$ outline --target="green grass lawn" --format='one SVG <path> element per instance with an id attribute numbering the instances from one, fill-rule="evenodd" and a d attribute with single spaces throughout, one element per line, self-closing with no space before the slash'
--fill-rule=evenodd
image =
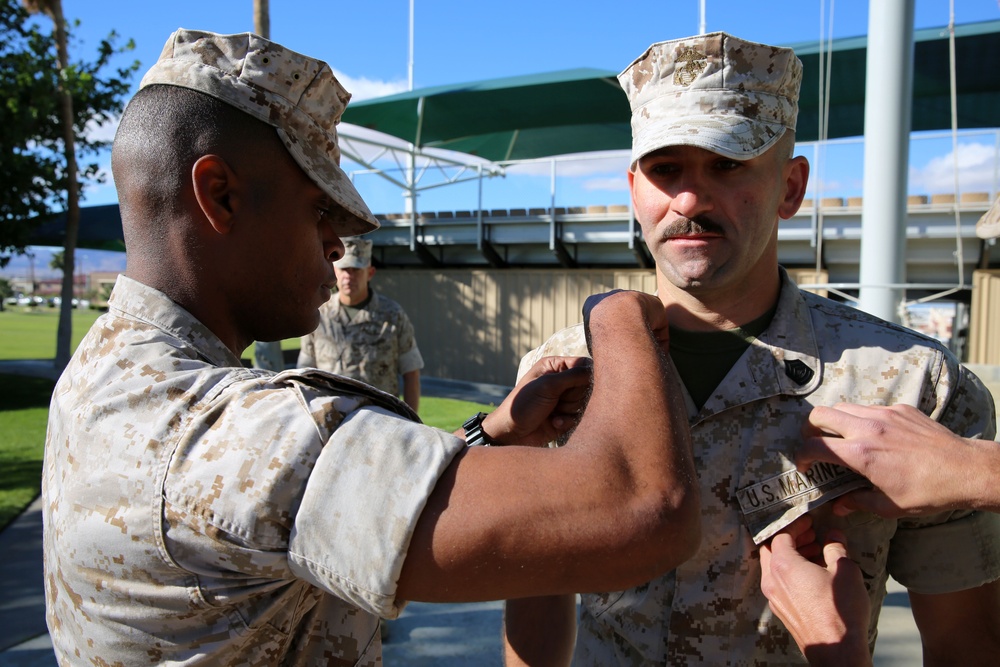
<path id="1" fill-rule="evenodd" d="M 23 359 L 50 359 L 55 357 L 59 309 L 55 308 L 43 307 L 36 308 L 9 307 L 0 313 L 0 359 L 8 360 Z M 101 312 L 94 310 L 74 309 L 73 313 L 72 346 L 74 350 Z"/>
<path id="2" fill-rule="evenodd" d="M 40 475 L 49 401 L 54 383 L 49 380 L 0 373 L 0 528 L 5 526 L 30 504 L 40 491 Z M 30 312 L 17 309 L 0 312 L 0 359 L 48 359 L 54 356 L 58 313 L 56 309 L 43 308 Z M 479 411 L 489 411 L 493 407 L 472 402 L 423 396 L 420 403 L 420 416 L 425 423 L 453 432 L 471 415 Z M 95 311 L 76 310 L 74 314 L 73 337 L 74 349 L 99 314 Z M 299 342 L 295 340 L 283 341 L 282 349 L 296 349 Z"/>
<path id="3" fill-rule="evenodd" d="M 0 479 L 0 527 L 6 526 L 8 522 L 30 504 L 40 491 L 40 475 L 49 399 L 54 384 L 51 380 L 0 374 Z"/>
<path id="4" fill-rule="evenodd" d="M 0 359 L 46 359 L 55 357 L 56 335 L 59 312 L 57 308 L 41 307 L 34 308 L 8 307 L 0 313 Z M 74 349 L 101 313 L 95 310 L 82 310 L 78 309 L 73 311 L 72 345 Z M 282 340 L 281 345 L 283 350 L 298 350 L 300 346 L 300 338 Z M 253 359 L 253 344 L 241 355 L 246 359 Z"/>

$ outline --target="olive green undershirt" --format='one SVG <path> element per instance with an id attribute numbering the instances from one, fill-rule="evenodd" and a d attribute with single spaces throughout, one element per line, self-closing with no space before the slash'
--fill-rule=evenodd
<path id="1" fill-rule="evenodd" d="M 681 379 L 699 411 L 733 366 L 755 339 L 767 329 L 776 310 L 776 306 L 758 318 L 736 329 L 705 332 L 693 332 L 671 327 L 669 348 L 671 357 Z"/>

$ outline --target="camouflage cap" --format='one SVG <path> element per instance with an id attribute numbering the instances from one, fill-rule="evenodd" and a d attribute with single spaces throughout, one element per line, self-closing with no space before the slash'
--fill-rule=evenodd
<path id="1" fill-rule="evenodd" d="M 979 238 L 984 239 L 1000 238 L 1000 197 L 998 197 L 984 215 L 978 221 L 976 225 L 976 233 Z"/>
<path id="2" fill-rule="evenodd" d="M 342 239 L 345 247 L 345 251 L 344 256 L 335 262 L 334 266 L 339 269 L 352 268 L 368 268 L 371 264 L 371 257 L 373 242 L 370 240 L 358 237 L 348 237 Z"/>
<path id="3" fill-rule="evenodd" d="M 797 102 L 802 74 L 802 64 L 791 49 L 749 42 L 721 32 L 655 43 L 617 77 L 631 104 L 633 140 L 632 164 L 651 152 L 667 146 L 684 145 L 699 147 L 735 160 L 745 160 L 759 156 L 767 150 L 789 129 L 794 131 L 797 117 Z"/>
<path id="4" fill-rule="evenodd" d="M 344 209 L 345 215 L 333 219 L 337 232 L 346 235 L 365 233 L 378 228 L 379 224 L 339 164 L 340 158 L 336 127 L 351 96 L 342 86 L 326 63 L 300 54 L 252 33 L 222 35 L 208 32 L 179 29 L 169 37 L 158 60 L 141 80 L 140 89 L 153 84 L 172 85 L 196 90 L 221 100 L 276 128 L 278 134 L 295 161 L 316 184 Z"/>

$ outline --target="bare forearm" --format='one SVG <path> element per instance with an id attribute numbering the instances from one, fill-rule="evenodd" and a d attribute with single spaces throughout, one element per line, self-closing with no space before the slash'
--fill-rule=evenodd
<path id="1" fill-rule="evenodd" d="M 700 535 L 698 490 L 691 452 L 690 436 L 682 391 L 670 359 L 648 332 L 630 331 L 627 337 L 617 328 L 596 326 L 591 329 L 595 374 L 595 387 L 589 403 L 607 408 L 603 415 L 591 410 L 585 414 L 573 437 L 573 443 L 592 448 L 604 462 L 606 488 L 632 498 L 637 490 L 662 493 L 666 501 L 652 504 L 671 516 L 669 534 L 650 535 L 651 540 L 680 538 L 681 546 L 689 536 L 694 538 L 687 542 L 695 548 Z M 689 555 L 677 553 L 682 561 Z M 603 447 L 610 442 L 616 447 Z"/>
<path id="2" fill-rule="evenodd" d="M 566 446 L 558 449 L 511 446 L 470 448 L 458 454 L 437 484 L 416 527 L 399 584 L 399 595 L 405 599 L 429 601 L 487 600 L 574 593 L 581 590 L 618 590 L 644 582 L 680 564 L 696 550 L 700 534 L 698 495 L 684 407 L 680 404 L 671 365 L 645 319 L 647 312 L 659 318 L 656 331 L 665 336 L 667 325 L 662 305 L 645 295 L 645 301 L 632 293 L 600 306 L 596 326 L 592 330 L 594 387 L 587 409 Z M 508 397 L 484 425 L 491 436 L 504 436 L 501 427 L 518 413 L 517 398 Z M 506 445 L 517 445 L 516 440 L 502 438 Z"/>
<path id="3" fill-rule="evenodd" d="M 1000 651 L 1000 625 L 997 621 L 1000 616 L 1000 580 L 974 588 L 945 594 L 932 595 L 910 592 L 909 596 L 914 617 L 921 636 L 924 658 L 923 663 L 928 666 L 949 665 L 959 665 L 975 667 L 995 665 Z"/>
<path id="4" fill-rule="evenodd" d="M 505 603 L 504 620 L 504 653 L 506 667 L 556 667 L 570 664 L 576 637 L 576 612 L 575 595 L 565 595 L 509 600 Z"/>
<path id="5" fill-rule="evenodd" d="M 419 412 L 420 388 L 420 375 L 419 371 L 412 371 L 403 375 L 403 401 L 412 408 L 414 412 Z"/>
<path id="6" fill-rule="evenodd" d="M 969 482 L 972 495 L 971 508 L 979 510 L 1000 513 L 1000 486 L 997 482 L 1000 477 L 1000 443 L 992 441 L 978 440 L 970 440 L 970 445 L 978 451 L 979 464 L 968 466 L 969 474 L 972 478 Z"/>

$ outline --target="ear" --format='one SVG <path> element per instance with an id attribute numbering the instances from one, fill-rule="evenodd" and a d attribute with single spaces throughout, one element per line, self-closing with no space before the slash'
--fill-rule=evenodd
<path id="1" fill-rule="evenodd" d="M 805 157 L 797 156 L 788 160 L 781 171 L 784 182 L 784 195 L 778 207 L 778 214 L 781 219 L 789 219 L 798 211 L 805 196 L 809 173 L 809 163 Z"/>
<path id="2" fill-rule="evenodd" d="M 368 268 L 367 273 L 367 279 L 370 281 L 373 277 L 374 276 L 376 271 L 376 267 L 374 265 L 370 265 Z"/>
<path id="3" fill-rule="evenodd" d="M 234 224 L 235 210 L 238 200 L 236 193 L 237 176 L 224 159 L 216 155 L 204 155 L 195 162 L 192 168 L 192 181 L 195 198 L 205 218 L 216 232 L 222 234 L 228 233 Z"/>
<path id="4" fill-rule="evenodd" d="M 634 191 L 634 184 L 635 172 L 631 169 L 627 169 L 627 177 L 631 201 L 632 203 L 632 209 L 633 211 L 637 210 L 636 205 Z"/>

